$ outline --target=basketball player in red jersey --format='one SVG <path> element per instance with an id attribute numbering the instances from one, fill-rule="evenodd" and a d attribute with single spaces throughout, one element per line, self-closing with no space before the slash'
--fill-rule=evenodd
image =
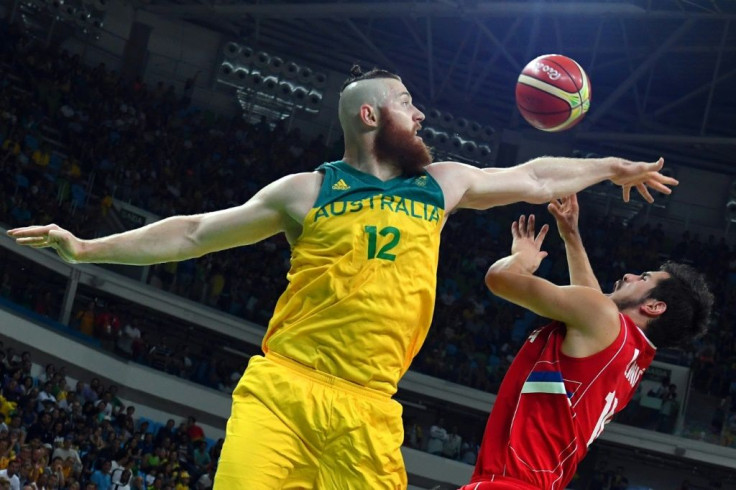
<path id="1" fill-rule="evenodd" d="M 548 209 L 555 218 L 566 248 L 571 286 L 558 286 L 533 275 L 546 255 L 541 246 L 549 227 L 545 224 L 535 237 L 535 216 L 523 217 L 512 224 L 513 243 L 510 255 L 493 263 L 486 276 L 486 282 L 492 293 L 555 321 L 531 333 L 514 360 L 502 383 L 488 421 L 472 480 L 461 490 L 522 489 L 564 490 L 587 451 L 588 447 L 602 432 L 606 423 L 627 404 L 655 354 L 655 345 L 663 347 L 677 344 L 700 332 L 706 326 L 713 300 L 703 277 L 689 266 L 667 262 L 658 271 L 626 275 L 615 283 L 614 291 L 608 295 L 603 294 L 592 270 L 578 231 L 578 204 L 575 195 L 549 203 Z"/>

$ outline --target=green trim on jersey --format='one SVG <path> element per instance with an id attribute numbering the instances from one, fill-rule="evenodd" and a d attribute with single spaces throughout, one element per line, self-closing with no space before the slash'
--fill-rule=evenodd
<path id="1" fill-rule="evenodd" d="M 424 171 L 422 175 L 408 177 L 400 176 L 384 182 L 372 175 L 360 171 L 341 160 L 322 164 L 316 169 L 324 173 L 324 181 L 314 207 L 319 208 L 334 202 L 357 202 L 377 195 L 392 196 L 426 204 L 444 210 L 444 195 L 438 183 L 428 172 Z"/>

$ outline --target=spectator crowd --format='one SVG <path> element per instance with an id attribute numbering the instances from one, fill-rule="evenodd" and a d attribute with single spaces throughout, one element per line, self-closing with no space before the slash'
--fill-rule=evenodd
<path id="1" fill-rule="evenodd" d="M 172 418 L 162 425 L 136 415 L 136 406 L 123 404 L 114 385 L 103 385 L 98 378 L 77 382 L 70 387 L 65 367 L 48 364 L 42 372 L 34 376 L 31 354 L 0 346 L 0 378 L 2 382 L 0 393 L 0 487 L 6 480 L 12 490 L 32 490 L 84 489 L 89 490 L 212 489 L 212 481 L 222 442 L 209 440 L 192 415 L 177 425 Z"/>
<path id="2" fill-rule="evenodd" d="M 18 26 L 0 23 L 0 221 L 8 227 L 54 222 L 81 236 L 92 237 L 111 232 L 114 200 L 125 202 L 162 217 L 208 211 L 241 204 L 264 185 L 286 174 L 313 169 L 323 161 L 341 157 L 320 138 L 307 140 L 284 120 L 253 123 L 242 117 L 226 118 L 192 106 L 189 96 L 179 96 L 173 85 L 149 86 L 140 79 L 127 80 L 103 64 L 87 67 L 78 56 L 26 36 Z M 3 374 L 4 397 L 21 412 L 16 432 L 36 426 L 41 438 L 12 439 L 13 430 L 8 430 L 6 454 L 22 461 L 12 475 L 38 476 L 41 454 L 58 481 L 87 484 L 98 471 L 107 474 L 134 461 L 133 481 L 142 473 L 157 488 L 178 484 L 182 473 L 208 474 L 185 457 L 172 456 L 180 443 L 195 451 L 191 440 L 182 442 L 181 431 L 161 447 L 157 433 L 149 437 L 115 401 L 115 394 L 91 383 L 73 391 L 63 387 L 63 374 L 53 372 L 35 380 L 5 357 Z M 482 282 L 488 265 L 511 246 L 507 223 L 523 212 L 547 213 L 527 205 L 516 205 L 484 212 L 465 211 L 451 217 L 443 233 L 435 318 L 424 346 L 413 365 L 415 371 L 494 393 L 527 332 L 542 320 L 492 296 Z M 736 407 L 736 344 L 734 339 L 736 302 L 736 251 L 725 241 L 688 232 L 676 236 L 660 224 L 586 214 L 583 194 L 581 230 L 594 268 L 605 290 L 625 272 L 651 269 L 667 258 L 692 264 L 706 272 L 717 295 L 716 316 L 708 334 L 683 351 L 662 353 L 693 368 L 695 389 L 725 400 L 721 421 L 713 430 L 723 430 Z M 181 339 L 178 326 L 89 293 L 78 297 L 69 327 L 123 357 L 229 392 L 243 370 L 242 362 L 221 358 L 212 349 Z M 151 268 L 148 284 L 265 326 L 284 284 L 291 250 L 279 236 L 249 247 Z M 64 289 L 29 281 L 13 273 L 14 261 L 5 253 L 0 262 L 0 296 L 48 318 L 57 319 Z M 475 441 L 438 422 L 409 438 L 407 444 L 460 460 L 472 460 Z M 550 253 L 539 272 L 557 283 L 568 280 L 562 241 L 551 233 L 546 248 Z M 68 467 L 68 454 L 54 465 L 57 446 L 64 449 L 68 433 L 81 461 Z M 159 464 L 144 466 L 145 454 L 142 445 Z M 103 460 L 110 463 L 108 471 L 96 464 Z M 53 396 L 55 404 L 38 397 Z M 670 430 L 671 419 L 661 423 Z"/>

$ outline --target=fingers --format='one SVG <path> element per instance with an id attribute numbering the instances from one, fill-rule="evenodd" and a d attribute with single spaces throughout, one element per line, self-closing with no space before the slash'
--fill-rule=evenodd
<path id="1" fill-rule="evenodd" d="M 654 199 L 651 195 L 647 187 L 644 183 L 641 183 L 636 185 L 637 190 L 642 197 L 649 203 L 653 203 Z"/>
<path id="2" fill-rule="evenodd" d="M 16 239 L 16 243 L 20 245 L 30 246 L 35 247 L 39 247 L 48 242 L 48 239 L 44 236 L 39 237 L 35 237 L 21 238 Z"/>
<path id="3" fill-rule="evenodd" d="M 656 172 L 651 178 L 645 181 L 647 185 L 662 193 L 669 194 L 673 191 L 667 186 L 675 186 L 679 185 L 679 181 L 671 177 L 665 176 Z"/>
<path id="4" fill-rule="evenodd" d="M 535 230 L 535 215 L 531 214 L 526 218 L 522 215 L 520 218 L 520 224 L 521 230 L 522 236 L 533 239 L 534 234 Z M 525 220 L 527 222 L 524 224 Z"/>
<path id="5" fill-rule="evenodd" d="M 645 182 L 645 185 L 663 194 L 664 194 L 668 195 L 672 193 L 672 190 L 668 187 L 654 180 L 649 180 Z"/>
<path id="6" fill-rule="evenodd" d="M 553 217 L 557 220 L 564 220 L 568 211 L 561 205 L 557 203 L 550 203 L 548 206 L 548 210 Z"/>
<path id="7" fill-rule="evenodd" d="M 554 200 L 548 204 L 547 209 L 558 222 L 558 224 L 562 221 L 577 220 L 577 216 L 579 213 L 579 208 L 576 193 L 559 199 Z"/>
<path id="8" fill-rule="evenodd" d="M 540 231 L 535 240 L 538 246 L 542 246 L 541 245 L 545 238 L 550 228 L 548 224 L 544 224 L 540 230 Z"/>
<path id="9" fill-rule="evenodd" d="M 648 179 L 640 183 L 633 184 L 641 196 L 649 203 L 654 202 L 654 197 L 651 195 L 650 188 L 664 195 L 670 195 L 673 191 L 667 186 L 676 186 L 680 183 L 676 179 L 662 175 L 663 174 L 655 173 Z M 624 201 L 627 203 L 629 199 L 629 195 L 632 184 L 623 185 Z"/>
<path id="10" fill-rule="evenodd" d="M 560 206 L 557 201 L 553 201 L 548 204 L 547 209 L 550 214 L 556 219 L 558 219 L 559 218 L 561 213 Z"/>
<path id="11" fill-rule="evenodd" d="M 521 215 L 518 220 L 512 223 L 512 238 L 517 239 L 524 238 L 528 236 L 528 231 L 527 218 L 525 215 Z M 533 215 L 530 215 L 531 225 L 533 230 Z"/>
<path id="12" fill-rule="evenodd" d="M 50 231 L 59 229 L 58 225 L 50 224 L 52 225 L 38 226 L 31 226 L 12 229 L 7 231 L 7 235 L 14 238 L 29 237 L 37 237 L 46 236 Z"/>
<path id="13" fill-rule="evenodd" d="M 630 198 L 630 194 L 631 186 L 629 185 L 623 185 L 622 187 L 623 201 L 625 202 L 629 202 Z"/>
<path id="14" fill-rule="evenodd" d="M 679 181 L 676 179 L 672 177 L 664 175 L 660 173 L 656 173 L 655 176 L 656 177 L 656 181 L 660 182 L 665 185 L 671 186 L 675 186 L 679 185 Z"/>
<path id="15" fill-rule="evenodd" d="M 512 234 L 513 238 L 529 238 L 535 241 L 542 241 L 550 229 L 548 224 L 544 224 L 535 239 L 535 214 L 530 214 L 529 216 L 521 215 L 518 220 L 512 223 Z"/>
<path id="16" fill-rule="evenodd" d="M 54 224 L 43 226 L 32 226 L 19 228 L 8 230 L 7 234 L 16 241 L 17 245 L 27 246 L 33 248 L 42 248 L 51 247 L 56 248 L 62 239 L 61 228 Z"/>
<path id="17" fill-rule="evenodd" d="M 57 242 L 52 236 L 48 235 L 49 236 L 38 237 L 20 238 L 15 241 L 19 245 L 28 246 L 32 248 L 40 248 L 55 247 L 57 244 Z"/>
<path id="18" fill-rule="evenodd" d="M 663 168 L 664 162 L 663 156 L 662 158 L 661 156 L 655 164 L 656 169 L 657 167 L 657 171 L 658 171 Z"/>
<path id="19" fill-rule="evenodd" d="M 649 202 L 653 201 L 650 192 L 644 187 L 648 187 L 664 194 L 671 194 L 671 187 L 676 186 L 680 183 L 675 178 L 664 175 L 660 173 L 664 165 L 664 159 L 660 158 L 655 162 L 630 162 L 624 161 L 624 165 L 621 169 L 626 176 L 622 175 L 621 178 L 612 179 L 617 185 L 621 185 L 625 203 L 629 201 L 631 187 L 636 187 L 638 192 Z"/>
<path id="20" fill-rule="evenodd" d="M 565 211 L 577 208 L 578 203 L 576 194 L 572 194 L 567 196 L 566 196 L 552 200 L 548 205 L 548 210 L 551 207 L 559 211 Z"/>

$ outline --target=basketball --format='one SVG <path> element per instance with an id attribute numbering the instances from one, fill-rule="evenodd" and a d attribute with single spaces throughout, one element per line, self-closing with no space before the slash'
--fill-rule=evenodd
<path id="1" fill-rule="evenodd" d="M 527 122 L 536 128 L 544 131 L 555 132 L 566 130 L 580 122 L 589 109 L 591 94 L 591 86 L 587 75 L 579 64 L 565 55 L 549 54 L 535 58 L 525 66 L 518 78 L 515 93 L 517 106 L 521 114 Z"/>

